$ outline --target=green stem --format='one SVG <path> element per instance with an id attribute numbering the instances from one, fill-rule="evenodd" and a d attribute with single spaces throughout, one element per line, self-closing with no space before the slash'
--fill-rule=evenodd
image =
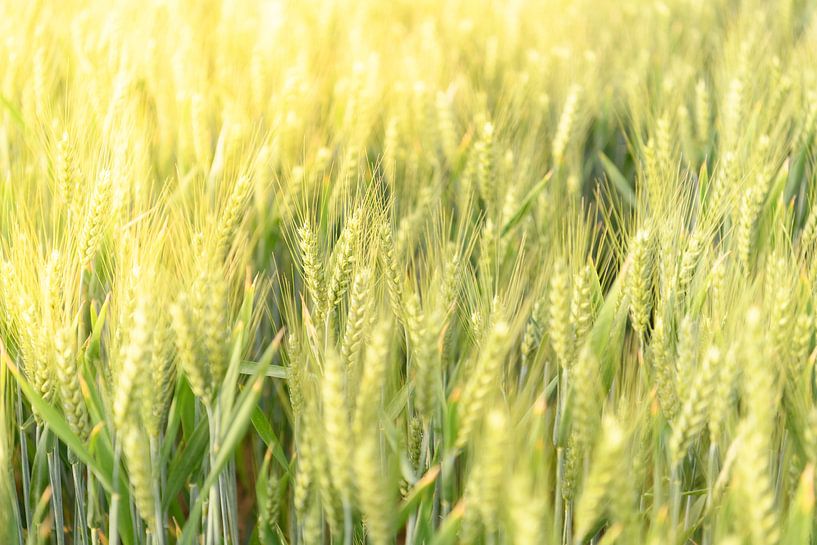
<path id="1" fill-rule="evenodd" d="M 111 496 L 109 520 L 109 532 L 108 537 L 110 545 L 118 545 L 119 542 L 118 517 L 120 497 L 119 486 L 119 475 L 121 459 L 121 443 L 114 438 L 115 443 L 114 452 L 114 458 L 112 482 L 113 490 Z"/>
<path id="2" fill-rule="evenodd" d="M 75 535 L 75 543 L 82 545 L 86 545 L 88 541 L 85 510 L 85 497 L 82 474 L 80 465 L 78 461 L 72 459 L 71 467 L 74 486 L 75 498 L 75 504 L 76 510 L 74 527 Z"/>
<path id="3" fill-rule="evenodd" d="M 47 460 L 49 472 L 49 476 L 52 492 L 52 510 L 54 517 L 55 530 L 57 545 L 64 545 L 65 541 L 65 528 L 63 512 L 61 477 L 61 469 L 58 451 L 58 446 L 54 445 L 47 453 Z"/>
<path id="4" fill-rule="evenodd" d="M 343 499 L 344 523 L 344 539 L 343 541 L 344 545 L 352 545 L 353 524 L 352 515 L 352 510 L 351 503 L 348 498 Z"/>
<path id="5" fill-rule="evenodd" d="M 9 500 L 12 506 L 17 533 L 18 545 L 24 545 L 22 518 L 18 502 L 14 491 L 10 489 L 2 489 L 0 493 L 7 496 L 0 501 Z M 6 473 L 9 483 L 13 482 L 13 470 Z"/>
<path id="6" fill-rule="evenodd" d="M 554 531 L 557 535 L 555 542 L 560 543 L 564 541 L 557 534 L 562 531 L 563 527 L 563 519 L 564 511 L 562 493 L 562 483 L 564 475 L 564 449 L 561 447 L 557 447 L 557 466 L 556 483 L 554 497 Z"/>
<path id="7" fill-rule="evenodd" d="M 28 456 L 27 435 L 25 431 L 23 415 L 22 392 L 18 382 L 17 386 L 16 407 L 16 415 L 18 427 L 21 453 L 21 465 L 22 483 L 26 528 L 30 531 L 32 527 L 30 495 L 30 491 L 31 477 Z"/>
<path id="8" fill-rule="evenodd" d="M 158 545 L 165 545 L 165 534 L 164 513 L 162 508 L 161 495 L 162 487 L 159 478 L 155 478 L 160 474 L 160 442 L 155 438 L 150 438 L 150 454 L 154 478 L 153 482 L 154 494 L 154 506 L 155 528 L 153 529 L 154 535 L 154 542 Z"/>
<path id="9" fill-rule="evenodd" d="M 670 543 L 676 543 L 677 539 L 679 518 L 680 514 L 681 494 L 681 484 L 679 474 L 679 469 L 677 466 L 672 469 L 670 489 L 671 499 L 671 528 L 670 532 L 671 536 Z"/>
<path id="10" fill-rule="evenodd" d="M 573 523 L 573 501 L 568 501 L 565 506 L 565 514 L 563 536 L 563 541 L 564 545 L 572 545 L 573 541 L 572 542 L 573 533 L 572 529 Z"/>

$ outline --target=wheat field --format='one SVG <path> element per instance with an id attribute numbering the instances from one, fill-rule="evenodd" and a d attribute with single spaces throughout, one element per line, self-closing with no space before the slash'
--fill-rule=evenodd
<path id="1" fill-rule="evenodd" d="M 68 0 L 0 0 L 0 545 L 613 545 L 794 545 L 816 543 L 817 361 L 817 4 L 805 0 Z"/>

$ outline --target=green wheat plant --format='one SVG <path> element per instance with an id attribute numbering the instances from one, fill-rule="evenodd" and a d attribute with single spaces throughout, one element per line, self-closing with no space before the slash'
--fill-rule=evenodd
<path id="1" fill-rule="evenodd" d="M 817 6 L 808 1 L 596 0 L 235 0 L 0 1 L 0 544 L 17 545 L 718 545 L 795 545 L 816 543 L 817 365 Z"/>

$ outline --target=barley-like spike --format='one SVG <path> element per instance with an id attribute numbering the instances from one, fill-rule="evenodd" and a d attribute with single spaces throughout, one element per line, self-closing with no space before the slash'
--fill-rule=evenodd
<path id="1" fill-rule="evenodd" d="M 510 525 L 514 543 L 537 543 L 545 533 L 546 508 L 545 495 L 541 490 L 531 490 L 531 485 L 524 475 L 516 474 L 511 478 L 510 489 L 514 491 L 509 497 L 510 503 Z"/>
<path id="2" fill-rule="evenodd" d="M 326 443 L 332 454 L 329 458 L 329 463 L 331 470 L 332 483 L 343 501 L 348 501 L 351 496 L 351 452 L 347 434 L 350 427 L 349 405 L 347 399 L 345 378 L 346 374 L 343 368 L 340 356 L 332 350 L 328 350 L 323 365 L 322 394 L 324 423 L 326 435 Z"/>
<path id="3" fill-rule="evenodd" d="M 394 497 L 384 464 L 381 443 L 379 418 L 381 403 L 381 392 L 386 381 L 386 359 L 388 352 L 388 327 L 382 326 L 373 334 L 372 342 L 366 352 L 366 362 L 357 401 L 353 427 L 355 439 L 354 468 L 356 495 L 365 519 L 367 534 L 373 544 L 387 544 L 392 536 L 392 522 Z"/>
<path id="4" fill-rule="evenodd" d="M 768 292 L 771 297 L 771 314 L 770 335 L 774 352 L 787 369 L 791 365 L 792 355 L 792 346 L 791 337 L 794 318 L 794 304 L 791 283 L 787 274 L 788 264 L 782 256 L 771 257 L 767 279 Z"/>
<path id="5" fill-rule="evenodd" d="M 619 469 L 619 464 L 623 458 L 625 443 L 625 434 L 620 425 L 613 418 L 607 417 L 603 424 L 604 433 L 596 450 L 590 471 L 587 477 L 576 507 L 576 528 L 574 536 L 577 542 L 581 542 L 588 537 L 588 533 L 603 514 L 606 500 L 612 491 L 611 486 Z"/>
<path id="6" fill-rule="evenodd" d="M 361 209 L 357 209 L 354 213 L 344 229 L 332 254 L 332 273 L 330 277 L 328 296 L 323 315 L 331 314 L 340 302 L 347 289 L 350 282 L 355 261 L 356 244 L 360 233 L 361 225 Z"/>
<path id="7" fill-rule="evenodd" d="M 736 474 L 749 514 L 749 525 L 754 544 L 777 544 L 781 538 L 778 515 L 775 505 L 775 490 L 771 475 L 772 461 L 769 456 L 774 420 L 774 408 L 778 402 L 778 378 L 773 367 L 767 364 L 767 359 L 762 356 L 769 353 L 761 329 L 760 310 L 754 306 L 749 312 L 746 320 L 747 338 L 751 340 L 744 349 L 745 373 L 745 393 L 749 412 L 743 423 L 743 442 L 736 469 Z"/>
<path id="8" fill-rule="evenodd" d="M 142 417 L 147 431 L 150 438 L 157 439 L 165 422 L 176 384 L 176 367 L 174 353 L 174 336 L 169 317 L 165 316 L 156 318 L 156 327 L 153 334 L 149 368 L 150 388 L 145 388 Z"/>
<path id="9" fill-rule="evenodd" d="M 486 416 L 481 448 L 477 455 L 474 467 L 469 475 L 464 494 L 469 506 L 465 517 L 463 531 L 466 537 L 475 534 L 479 526 L 483 527 L 487 535 L 492 535 L 497 531 L 499 509 L 502 504 L 506 475 L 505 451 L 504 446 L 508 436 L 507 417 L 503 408 L 497 408 L 491 410 Z"/>
<path id="10" fill-rule="evenodd" d="M 290 333 L 287 339 L 286 348 L 286 361 L 289 374 L 287 383 L 293 415 L 295 422 L 299 421 L 304 409 L 305 403 L 305 395 L 304 393 L 306 377 L 306 373 L 304 356 L 301 350 L 301 345 L 298 336 L 294 333 Z"/>
<path id="11" fill-rule="evenodd" d="M 195 282 L 191 298 L 193 316 L 197 323 L 204 348 L 202 364 L 207 365 L 214 390 L 218 390 L 227 370 L 229 350 L 230 331 L 228 323 L 230 313 L 226 281 L 218 263 L 213 260 L 209 260 L 197 282 Z"/>
<path id="12" fill-rule="evenodd" d="M 366 334 L 366 324 L 369 314 L 371 279 L 371 272 L 367 267 L 363 267 L 356 272 L 352 289 L 347 320 L 341 348 L 341 352 L 344 369 L 348 372 L 352 371 L 357 365 Z"/>
<path id="13" fill-rule="evenodd" d="M 657 316 L 655 323 L 650 344 L 652 355 L 658 398 L 661 410 L 667 420 L 672 420 L 677 413 L 679 401 L 676 389 L 677 372 L 674 355 L 670 353 L 672 349 L 669 338 L 669 333 L 666 329 L 664 318 Z"/>
<path id="14" fill-rule="evenodd" d="M 497 198 L 496 192 L 495 175 L 494 125 L 490 123 L 486 123 L 482 128 L 480 137 L 475 146 L 475 151 L 477 158 L 477 185 L 481 196 L 488 210 L 494 210 Z"/>
<path id="15" fill-rule="evenodd" d="M 755 222 L 760 212 L 761 205 L 766 193 L 756 184 L 752 184 L 747 190 L 743 196 L 738 211 L 736 230 L 735 234 L 738 257 L 743 269 L 746 274 L 750 272 L 755 233 Z"/>
<path id="16" fill-rule="evenodd" d="M 718 377 L 710 406 L 710 414 L 708 424 L 710 435 L 710 444 L 719 445 L 724 438 L 724 427 L 728 420 L 735 398 L 735 392 L 739 370 L 738 359 L 734 349 L 730 349 L 720 363 L 721 366 L 717 373 Z"/>
<path id="17" fill-rule="evenodd" d="M 412 348 L 413 357 L 412 362 L 415 370 L 414 393 L 415 406 L 418 414 L 428 421 L 435 413 L 438 398 L 436 394 L 440 386 L 441 356 L 438 346 L 437 335 L 437 329 L 442 322 L 441 312 L 423 314 L 418 325 L 417 341 Z"/>
<path id="18" fill-rule="evenodd" d="M 695 113 L 696 135 L 700 145 L 706 144 L 709 140 L 711 120 L 711 108 L 708 90 L 705 80 L 702 79 L 697 82 L 695 89 Z"/>
<path id="19" fill-rule="evenodd" d="M 598 276 L 594 266 L 589 262 L 576 274 L 571 305 L 571 319 L 575 333 L 577 345 L 581 346 L 592 328 L 601 300 L 601 291 Z"/>
<path id="20" fill-rule="evenodd" d="M 146 436 L 135 423 L 129 422 L 122 432 L 123 451 L 126 455 L 128 470 L 128 477 L 137 509 L 140 515 L 151 528 L 155 526 L 154 491 L 152 468 L 149 444 Z"/>
<path id="21" fill-rule="evenodd" d="M 530 359 L 536 352 L 540 346 L 545 329 L 547 318 L 547 307 L 545 298 L 539 298 L 536 302 L 525 329 L 520 350 L 523 362 L 528 363 Z"/>
<path id="22" fill-rule="evenodd" d="M 279 488 L 279 484 L 275 475 L 271 473 L 267 477 L 265 491 L 265 500 L 260 508 L 258 517 L 259 521 L 259 527 L 265 527 L 273 530 L 278 522 L 280 511 Z"/>
<path id="23" fill-rule="evenodd" d="M 812 338 L 814 333 L 814 315 L 807 309 L 803 309 L 798 314 L 794 327 L 792 357 L 790 372 L 792 377 L 799 378 L 806 369 L 808 362 L 808 357 L 811 351 Z"/>
<path id="24" fill-rule="evenodd" d="M 128 326 L 127 335 L 120 353 L 121 357 L 119 365 L 116 367 L 113 409 L 114 423 L 118 430 L 124 430 L 128 421 L 132 418 L 131 408 L 140 401 L 140 387 L 146 375 L 150 370 L 150 349 L 153 335 L 151 309 L 153 302 L 149 298 L 148 294 L 139 290 L 135 296 L 135 301 L 131 315 L 126 317 Z M 135 282 L 141 282 L 141 278 L 137 276 Z"/>
<path id="25" fill-rule="evenodd" d="M 391 118 L 387 123 L 384 136 L 383 153 L 383 170 L 385 177 L 387 183 L 393 188 L 396 182 L 395 180 L 397 173 L 398 164 L 399 136 L 399 130 L 397 118 Z"/>
<path id="26" fill-rule="evenodd" d="M 317 236 L 306 221 L 298 230 L 298 243 L 303 270 L 304 283 L 316 313 L 320 312 L 324 305 L 325 295 L 323 268 L 320 262 Z M 315 316 L 315 322 L 320 323 L 320 315 Z"/>
<path id="27" fill-rule="evenodd" d="M 812 251 L 817 241 L 817 205 L 812 205 L 810 209 L 805 223 L 799 237 L 799 247 L 802 253 Z"/>
<path id="28" fill-rule="evenodd" d="M 650 230 L 645 228 L 638 231 L 633 240 L 630 252 L 631 262 L 631 267 L 628 273 L 628 293 L 630 297 L 630 314 L 634 330 L 641 336 L 645 335 L 650 318 L 653 302 L 653 273 L 654 261 L 653 238 Z"/>
<path id="29" fill-rule="evenodd" d="M 195 395 L 206 401 L 210 401 L 213 392 L 210 371 L 199 358 L 199 338 L 189 315 L 190 299 L 186 294 L 182 293 L 175 304 L 171 306 L 171 314 L 173 327 L 176 340 L 176 348 L 180 365 L 186 376 Z"/>
<path id="30" fill-rule="evenodd" d="M 509 335 L 509 325 L 503 321 L 497 321 L 492 329 L 481 352 L 473 372 L 463 390 L 458 411 L 460 418 L 460 426 L 457 437 L 456 444 L 457 448 L 465 447 L 483 416 L 492 386 L 496 386 L 500 378 L 506 348 L 506 341 Z"/>
<path id="31" fill-rule="evenodd" d="M 379 242 L 380 245 L 378 255 L 384 277 L 385 276 L 389 302 L 395 318 L 401 321 L 403 320 L 403 310 L 402 306 L 403 302 L 402 283 L 395 256 L 395 250 L 391 228 L 386 222 L 382 222 L 378 228 Z"/>
<path id="32" fill-rule="evenodd" d="M 704 237 L 705 233 L 700 229 L 695 231 L 689 239 L 682 255 L 678 276 L 678 292 L 682 297 L 686 296 L 688 290 L 692 282 L 699 259 L 704 248 Z"/>
<path id="33" fill-rule="evenodd" d="M 80 374 L 79 364 L 74 346 L 75 331 L 69 327 L 62 327 L 57 330 L 54 338 L 55 358 L 55 373 L 64 415 L 72 431 L 83 440 L 87 439 L 90 429 L 89 419 L 82 394 L 79 380 Z"/>
<path id="34" fill-rule="evenodd" d="M 578 478 L 580 474 L 580 467 L 582 452 L 577 441 L 576 434 L 574 433 L 568 438 L 567 445 L 564 449 L 564 467 L 561 488 L 562 499 L 566 502 L 570 502 L 574 499 L 578 483 Z"/>
<path id="35" fill-rule="evenodd" d="M 86 266 L 91 263 L 98 249 L 109 208 L 111 202 L 113 186 L 110 171 L 104 170 L 100 174 L 95 185 L 87 212 L 84 226 L 79 237 L 79 252 L 80 262 Z"/>
<path id="36" fill-rule="evenodd" d="M 244 175 L 239 178 L 235 184 L 221 216 L 217 228 L 217 254 L 222 259 L 226 256 L 233 241 L 233 238 L 243 218 L 245 207 L 251 196 L 252 185 L 250 176 Z"/>
<path id="37" fill-rule="evenodd" d="M 55 167 L 55 174 L 57 187 L 61 197 L 66 206 L 66 210 L 71 210 L 75 196 L 76 174 L 76 158 L 74 154 L 74 150 L 67 132 L 64 132 L 57 143 Z"/>
<path id="38" fill-rule="evenodd" d="M 573 393 L 573 430 L 578 448 L 583 449 L 590 447 L 597 432 L 601 413 L 599 404 L 599 400 L 603 397 L 599 380 L 600 370 L 598 360 L 589 348 L 585 348 L 581 352 L 574 368 L 574 373 L 571 382 Z"/>
<path id="39" fill-rule="evenodd" d="M 573 364 L 573 353 L 575 345 L 575 336 L 570 318 L 571 310 L 571 295 L 569 275 L 566 265 L 560 261 L 552 273 L 549 288 L 549 305 L 550 309 L 549 320 L 549 334 L 550 340 L 559 362 L 564 367 L 569 369 Z"/>
<path id="40" fill-rule="evenodd" d="M 317 480 L 317 469 L 315 460 L 314 441 L 311 436 L 312 430 L 308 425 L 300 425 L 295 431 L 295 439 L 297 455 L 297 462 L 295 476 L 295 482 L 293 488 L 293 505 L 297 514 L 302 517 L 307 506 L 311 491 L 315 488 L 314 484 Z M 304 415 L 304 420 L 310 419 L 310 416 Z"/>
<path id="41" fill-rule="evenodd" d="M 579 100 L 581 89 L 577 86 L 572 86 L 565 101 L 562 112 L 552 143 L 551 154 L 552 152 L 553 161 L 556 166 L 561 166 L 564 160 L 564 155 L 573 132 L 576 120 Z"/>
<path id="42" fill-rule="evenodd" d="M 453 167 L 457 158 L 458 140 L 454 116 L 452 109 L 451 101 L 444 92 L 437 93 L 436 108 L 438 124 L 438 130 L 443 153 L 445 158 L 449 165 Z"/>
<path id="43" fill-rule="evenodd" d="M 715 382 L 721 359 L 720 351 L 715 347 L 710 347 L 702 359 L 701 366 L 696 375 L 673 428 L 669 444 L 673 467 L 678 465 L 682 461 L 695 438 L 702 431 L 705 426 L 712 400 L 712 395 L 715 390 Z"/>

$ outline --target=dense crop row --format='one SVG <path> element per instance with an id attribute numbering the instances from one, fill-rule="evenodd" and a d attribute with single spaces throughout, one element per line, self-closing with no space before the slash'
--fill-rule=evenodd
<path id="1" fill-rule="evenodd" d="M 404 544 L 800 544 L 813 542 L 817 418 L 814 333 L 817 326 L 817 172 L 814 167 L 817 120 L 817 21 L 811 1 L 473 0 L 0 1 L 0 543 L 21 545 Z"/>

